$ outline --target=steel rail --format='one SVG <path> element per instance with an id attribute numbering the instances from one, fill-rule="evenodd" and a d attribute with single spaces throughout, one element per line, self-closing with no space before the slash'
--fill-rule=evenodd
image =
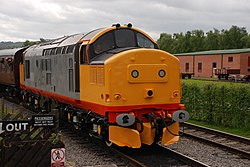
<path id="1" fill-rule="evenodd" d="M 157 145 L 159 146 L 159 151 L 165 152 L 165 153 L 170 155 L 174 158 L 179 160 L 180 161 L 181 161 L 188 165 L 196 167 L 209 167 L 209 165 L 203 163 L 197 160 L 195 160 L 195 159 L 183 154 L 176 151 L 167 147 L 161 145 Z"/>
<path id="2" fill-rule="evenodd" d="M 237 141 L 245 143 L 250 145 L 250 138 L 248 138 L 232 134 L 228 133 L 213 129 L 205 127 L 204 127 L 197 125 L 189 123 L 184 123 L 183 125 L 186 127 L 194 128 L 200 130 L 204 131 L 217 135 L 228 138 L 233 140 L 237 140 Z"/>
<path id="3" fill-rule="evenodd" d="M 245 158 L 250 159 L 250 152 L 248 152 L 239 148 L 230 146 L 225 143 L 216 142 L 216 140 L 214 141 L 207 138 L 206 139 L 206 135 L 203 134 L 201 135 L 196 135 L 189 132 L 184 131 L 184 136 L 191 138 L 193 138 L 202 142 L 204 142 L 208 144 L 211 144 L 215 146 L 231 152 L 232 153 L 240 155 L 244 157 Z M 225 139 L 229 139 L 237 142 L 241 142 L 249 145 L 250 143 L 250 139 L 243 137 L 223 132 L 200 126 L 188 123 L 185 123 L 184 126 L 193 129 L 210 134 L 225 138 Z M 217 137 L 213 137 L 213 139 L 215 138 Z M 236 144 L 235 144 L 236 146 L 238 145 Z M 201 136 L 203 135 L 203 137 Z"/>

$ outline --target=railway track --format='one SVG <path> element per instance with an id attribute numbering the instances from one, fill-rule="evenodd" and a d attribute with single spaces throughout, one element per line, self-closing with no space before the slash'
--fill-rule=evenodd
<path id="1" fill-rule="evenodd" d="M 97 139 L 93 137 L 89 137 L 86 133 L 82 132 L 74 133 L 76 132 L 74 128 L 70 125 L 66 125 L 66 129 L 65 131 L 65 126 L 63 127 L 64 131 L 63 133 L 64 135 L 67 130 L 66 134 L 75 140 L 78 140 L 78 142 L 86 144 L 86 141 L 90 141 L 94 143 L 94 147 L 98 147 L 99 148 L 103 151 L 103 155 L 107 154 L 107 156 L 112 156 L 111 154 L 115 155 L 121 158 L 121 161 L 127 161 L 127 164 L 125 166 L 146 167 L 167 166 L 184 166 L 207 167 L 209 166 L 205 164 L 187 156 L 171 149 L 157 144 L 158 145 L 150 146 L 143 146 L 142 148 L 138 149 L 133 149 L 125 147 L 111 146 L 113 147 L 107 147 L 104 143 Z M 115 164 L 118 166 L 123 166 L 125 165 L 123 164 Z M 107 152 L 108 152 L 112 153 L 108 155 Z M 99 154 L 101 153 L 96 153 Z"/>
<path id="2" fill-rule="evenodd" d="M 205 164 L 185 155 L 166 147 L 156 144 L 158 145 L 150 146 L 143 146 L 143 147 L 139 149 L 123 148 L 115 148 L 117 152 L 118 151 L 132 159 L 134 159 L 144 166 L 152 167 L 165 166 L 186 166 L 203 167 L 207 167 L 209 166 Z"/>
<path id="3" fill-rule="evenodd" d="M 234 135 L 216 130 L 211 129 L 188 123 L 184 123 L 184 136 L 196 139 L 201 141 L 223 149 L 235 154 L 237 154 L 245 158 L 250 159 L 250 139 L 235 135 Z"/>
<path id="4" fill-rule="evenodd" d="M 75 155 L 73 160 L 76 162 L 76 166 L 96 166 L 100 165 L 111 166 L 117 166 L 138 167 L 144 167 L 146 166 L 129 156 L 123 153 L 112 147 L 109 147 L 99 140 L 93 137 L 90 137 L 87 133 L 74 129 L 74 127 L 68 123 L 67 122 L 63 122 L 63 126 L 60 126 L 61 131 L 63 136 L 63 141 L 66 136 L 67 140 L 65 143 L 66 149 L 69 155 L 75 152 L 70 151 L 72 146 L 77 147 L 72 149 L 74 150 L 72 151 L 79 150 L 81 150 L 76 152 L 82 152 L 84 153 L 79 155 Z M 86 161 L 92 161 L 95 159 L 100 162 L 83 162 Z M 68 144 L 73 141 L 76 144 Z M 87 159 L 92 156 L 91 160 Z M 66 159 L 67 161 L 67 156 Z"/>

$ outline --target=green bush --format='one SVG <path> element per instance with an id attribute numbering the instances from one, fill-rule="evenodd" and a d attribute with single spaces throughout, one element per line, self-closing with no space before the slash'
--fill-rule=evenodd
<path id="1" fill-rule="evenodd" d="M 223 83 L 211 82 L 188 80 L 184 80 L 182 86 L 182 103 L 184 103 L 191 116 L 191 119 L 197 121 L 202 121 L 214 125 L 222 126 L 227 127 L 241 128 L 245 128 L 250 129 L 250 84 L 228 83 Z"/>

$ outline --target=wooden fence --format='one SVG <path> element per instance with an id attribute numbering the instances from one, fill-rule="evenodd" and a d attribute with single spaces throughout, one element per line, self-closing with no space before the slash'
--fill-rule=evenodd
<path id="1" fill-rule="evenodd" d="M 0 123 L 0 167 L 25 167 L 30 166 L 34 167 L 37 166 L 46 167 L 51 165 L 51 149 L 56 148 L 64 148 L 64 143 L 61 141 L 58 127 L 59 129 L 58 111 L 54 109 L 50 115 L 54 115 L 55 121 L 54 119 L 55 126 L 51 127 L 44 126 L 34 127 L 34 120 L 31 119 L 35 116 L 33 115 L 39 116 L 43 115 L 39 113 L 32 113 L 21 107 L 17 105 L 7 102 L 0 98 L 0 121 L 4 123 Z M 14 123 L 21 121 L 25 121 L 29 122 L 25 131 L 16 131 L 12 132 L 2 129 L 4 124 L 9 122 Z M 12 130 L 14 128 L 8 128 Z"/>

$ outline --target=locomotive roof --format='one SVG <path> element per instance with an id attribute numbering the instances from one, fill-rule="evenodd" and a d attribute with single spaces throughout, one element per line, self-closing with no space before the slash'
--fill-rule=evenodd
<path id="1" fill-rule="evenodd" d="M 15 48 L 13 49 L 8 49 L 0 50 L 0 57 L 3 56 L 14 56 L 16 53 L 18 51 L 24 48 Z"/>
<path id="2" fill-rule="evenodd" d="M 51 48 L 67 46 L 75 44 L 79 42 L 80 41 L 86 40 L 90 40 L 97 34 L 105 28 L 100 28 L 86 33 L 82 33 L 66 36 L 59 38 L 55 39 L 45 42 L 35 45 L 32 46 L 27 50 L 29 53 L 25 55 L 27 56 L 31 55 L 32 56 L 36 55 L 41 56 L 44 49 L 48 49 Z"/>
<path id="3" fill-rule="evenodd" d="M 86 44 L 88 43 L 90 44 L 92 43 L 98 38 L 109 31 L 117 29 L 115 28 L 117 27 L 113 26 L 112 27 L 96 29 L 87 33 L 82 33 L 66 36 L 56 39 L 52 40 L 32 46 L 28 48 L 26 53 L 25 56 L 42 56 L 43 54 L 43 50 L 46 49 L 54 48 L 59 47 L 67 46 L 71 45 L 76 44 L 79 42 L 82 42 Z M 144 32 L 134 27 L 130 29 L 132 29 L 141 33 L 148 37 L 151 41 L 155 43 L 155 41 L 148 35 Z M 121 26 L 118 28 L 129 28 L 126 26 Z"/>
<path id="4" fill-rule="evenodd" d="M 87 33 L 80 33 L 72 35 L 66 36 L 56 39 L 51 40 L 43 43 L 38 44 L 36 47 L 46 47 L 51 48 L 51 46 L 58 46 L 56 47 L 66 46 L 78 43 L 81 40 L 90 40 L 92 38 L 98 33 L 105 28 L 101 28 L 99 29 L 98 29 L 91 31 Z"/>

